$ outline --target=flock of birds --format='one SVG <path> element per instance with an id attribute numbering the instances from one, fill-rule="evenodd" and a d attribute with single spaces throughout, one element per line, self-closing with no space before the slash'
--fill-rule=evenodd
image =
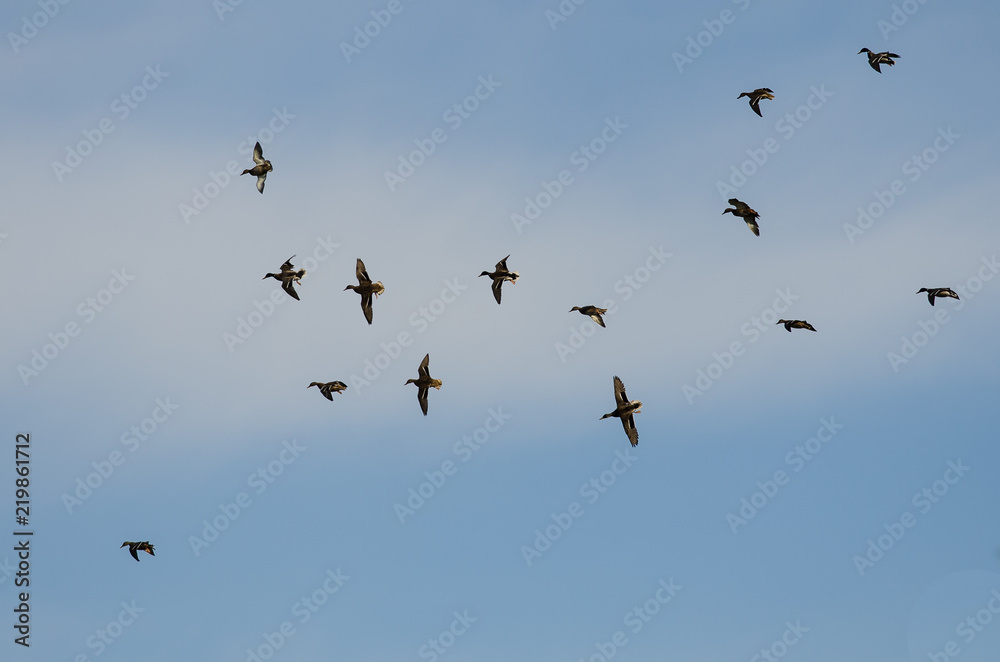
<path id="1" fill-rule="evenodd" d="M 629 441 L 633 447 L 638 446 L 638 434 L 633 415 L 641 412 L 642 401 L 628 399 L 623 382 L 618 376 L 613 376 L 613 388 L 616 406 L 614 410 L 602 416 L 600 420 L 612 417 L 619 418 Z M 373 323 L 373 300 L 386 291 L 381 281 L 372 281 L 362 260 L 358 257 L 356 267 L 358 285 L 348 284 L 343 291 L 352 290 L 361 295 L 361 307 L 368 325 Z M 429 354 L 426 354 L 418 367 L 418 378 L 406 380 L 405 385 L 414 384 L 418 387 L 417 397 L 422 413 L 426 416 L 428 412 L 428 394 L 430 388 L 440 389 L 443 383 L 429 374 Z M 301 300 L 295 287 L 306 274 L 306 269 L 296 269 L 292 262 L 294 255 L 283 263 L 277 273 L 267 273 L 262 279 L 273 278 L 279 281 L 283 290 L 295 300 Z M 493 272 L 483 271 L 479 276 L 487 276 L 492 280 L 491 290 L 498 305 L 502 303 L 502 287 L 505 282 L 515 283 L 520 275 L 506 267 L 510 254 L 497 263 Z M 755 236 L 760 236 L 759 213 L 744 202 L 732 197 L 722 215 L 729 213 L 744 220 Z M 267 173 L 273 171 L 272 163 L 264 158 L 261 144 L 257 142 L 253 151 L 254 167 L 244 170 L 241 175 L 249 174 L 256 177 L 256 188 L 263 195 Z M 876 72 L 881 73 L 881 65 L 893 66 L 900 55 L 889 52 L 874 52 L 864 47 L 857 54 L 867 53 L 868 63 Z M 762 100 L 775 99 L 773 90 L 765 87 L 739 94 L 738 99 L 748 97 L 749 106 L 758 116 L 763 117 L 759 105 Z M 307 388 L 317 387 L 325 399 L 333 401 L 333 395 L 344 391 L 349 387 L 344 382 L 337 380 L 328 382 L 311 382 Z M 573 306 L 569 312 L 578 312 L 588 317 L 601 327 L 606 328 L 603 316 L 608 311 L 593 305 Z M 921 288 L 916 294 L 926 293 L 930 304 L 934 306 L 936 298 L 960 298 L 952 288 Z M 121 547 L 128 546 L 130 554 L 138 561 L 138 551 L 144 551 L 154 556 L 154 547 L 148 541 L 138 542 L 125 541 Z M 793 329 L 816 330 L 808 321 L 779 319 L 776 325 L 783 325 L 789 333 Z"/>

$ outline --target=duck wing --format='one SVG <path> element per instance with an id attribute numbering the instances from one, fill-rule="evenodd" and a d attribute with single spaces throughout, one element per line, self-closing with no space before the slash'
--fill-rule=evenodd
<path id="1" fill-rule="evenodd" d="M 744 219 L 748 226 L 755 236 L 760 236 L 759 226 L 754 218 L 749 216 L 744 218 Z"/>
<path id="2" fill-rule="evenodd" d="M 638 442 L 638 435 L 636 427 L 635 427 L 633 415 L 631 413 L 621 418 L 621 419 L 625 432 L 630 442 L 633 447 L 637 446 Z"/>
<path id="3" fill-rule="evenodd" d="M 603 328 L 606 328 L 605 324 L 602 317 L 600 313 L 594 312 L 589 315 L 592 320 L 596 323 Z"/>
<path id="4" fill-rule="evenodd" d="M 282 289 L 289 295 L 296 300 L 300 300 L 300 298 L 296 291 L 294 287 L 294 278 L 289 277 L 289 278 L 282 279 Z"/>
<path id="5" fill-rule="evenodd" d="M 739 200 L 735 198 L 729 199 L 728 203 L 732 205 L 738 210 L 745 210 L 750 208 L 748 204 Z"/>
<path id="6" fill-rule="evenodd" d="M 328 383 L 324 384 L 320 384 L 319 389 L 323 396 L 328 400 L 333 401 L 331 389 L 331 384 Z"/>
<path id="7" fill-rule="evenodd" d="M 371 326 L 373 318 L 372 297 L 372 292 L 363 292 L 361 298 L 361 305 L 366 321 Z"/>
<path id="8" fill-rule="evenodd" d="M 425 386 L 418 387 L 418 392 L 417 396 L 423 415 L 427 416 L 428 410 L 428 397 L 429 387 Z"/>
<path id="9" fill-rule="evenodd" d="M 259 140 L 255 145 L 252 158 L 254 162 L 258 165 L 262 165 L 265 163 L 265 159 L 263 157 L 261 143 L 260 145 Z"/>
<path id="10" fill-rule="evenodd" d="M 362 260 L 358 257 L 356 267 L 356 276 L 359 281 L 359 283 L 364 284 L 371 283 L 371 280 L 367 273 L 366 268 Z"/>
<path id="11" fill-rule="evenodd" d="M 494 278 L 491 286 L 495 300 L 499 305 L 501 302 L 501 290 L 503 282 L 503 278 Z"/>
<path id="12" fill-rule="evenodd" d="M 135 545 L 130 545 L 129 547 L 129 551 L 133 558 L 138 562 L 139 560 L 137 553 L 137 546 Z"/>
<path id="13" fill-rule="evenodd" d="M 628 402 L 628 398 L 625 392 L 625 388 L 623 383 L 618 376 L 614 376 L 613 380 L 616 403 L 617 407 L 620 407 Z"/>
<path id="14" fill-rule="evenodd" d="M 508 270 L 507 265 L 506 267 L 506 262 L 510 255 L 508 255 L 496 264 L 495 269 L 496 271 L 500 271 L 507 272 Z"/>
<path id="15" fill-rule="evenodd" d="M 256 184 L 257 190 L 262 194 L 264 190 L 267 173 L 265 172 L 258 176 Z"/>
<path id="16" fill-rule="evenodd" d="M 759 107 L 759 103 L 762 98 L 758 96 L 754 96 L 750 98 L 749 104 L 752 109 L 758 116 L 763 117 Z"/>
<path id="17" fill-rule="evenodd" d="M 425 356 L 419 366 L 418 370 L 418 374 L 420 378 L 430 378 L 429 367 L 429 353 L 425 355 Z"/>
<path id="18" fill-rule="evenodd" d="M 287 272 L 294 271 L 294 266 L 291 261 L 295 256 L 294 254 L 284 262 L 281 266 L 280 270 L 283 272 Z"/>

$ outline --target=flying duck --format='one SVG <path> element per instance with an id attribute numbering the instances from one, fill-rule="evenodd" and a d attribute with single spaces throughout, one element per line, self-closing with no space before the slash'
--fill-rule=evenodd
<path id="1" fill-rule="evenodd" d="M 386 290 L 381 282 L 373 282 L 367 273 L 366 268 L 362 260 L 358 257 L 356 267 L 356 276 L 359 282 L 357 286 L 351 285 L 345 286 L 345 291 L 349 289 L 353 290 L 361 295 L 361 306 L 366 320 L 370 326 L 373 320 L 372 295 L 378 296 Z"/>
<path id="2" fill-rule="evenodd" d="M 501 302 L 501 287 L 504 281 L 510 281 L 513 285 L 519 276 L 518 272 L 513 272 L 509 271 L 506 265 L 506 261 L 510 256 L 508 255 L 496 264 L 495 271 L 491 273 L 484 270 L 479 276 L 489 276 L 492 280 L 492 289 L 494 297 L 499 305 Z"/>
<path id="3" fill-rule="evenodd" d="M 867 48 L 863 48 L 857 53 L 860 54 L 866 52 L 870 66 L 876 71 L 881 73 L 880 65 L 883 64 L 890 66 L 894 65 L 895 63 L 892 58 L 900 58 L 900 56 L 896 54 L 887 51 L 885 52 L 876 53 Z"/>
<path id="4" fill-rule="evenodd" d="M 957 299 L 961 299 L 956 292 L 949 288 L 922 288 L 916 293 L 918 294 L 926 292 L 930 303 L 933 307 L 935 304 L 934 299 L 948 297 Z"/>
<path id="5" fill-rule="evenodd" d="M 329 400 L 333 402 L 333 393 L 340 393 L 347 389 L 347 385 L 340 381 L 333 381 L 328 383 L 312 382 L 307 388 L 315 386 L 319 388 L 321 394 Z"/>
<path id="6" fill-rule="evenodd" d="M 731 213 L 735 216 L 741 217 L 746 223 L 755 236 L 760 236 L 759 226 L 756 220 L 760 215 L 745 203 L 733 198 L 728 201 L 733 207 L 725 209 L 723 213 Z"/>
<path id="7" fill-rule="evenodd" d="M 255 146 L 253 153 L 253 160 L 256 164 L 253 168 L 244 170 L 240 175 L 250 174 L 257 177 L 256 187 L 261 194 L 263 193 L 267 172 L 274 170 L 270 161 L 263 158 L 261 145 L 258 140 Z"/>
<path id="8" fill-rule="evenodd" d="M 802 320 L 787 320 L 781 319 L 775 324 L 784 324 L 786 331 L 791 332 L 792 328 L 801 329 L 806 329 L 815 332 L 816 330 L 813 326 L 806 321 Z"/>
<path id="9" fill-rule="evenodd" d="M 616 405 L 616 410 L 602 416 L 600 420 L 611 417 L 619 417 L 630 442 L 633 447 L 637 446 L 638 442 L 638 435 L 634 421 L 633 414 L 641 412 L 642 401 L 629 401 L 625 392 L 625 388 L 618 376 L 613 377 Z"/>
<path id="10" fill-rule="evenodd" d="M 774 100 L 773 90 L 766 88 L 759 88 L 751 92 L 744 92 L 739 95 L 738 99 L 745 96 L 749 97 L 749 104 L 752 109 L 758 116 L 762 116 L 759 106 L 760 100 L 765 99 Z"/>
<path id="11" fill-rule="evenodd" d="M 295 270 L 291 260 L 296 256 L 292 255 L 281 267 L 279 273 L 267 273 L 262 279 L 266 279 L 270 277 L 280 281 L 282 288 L 285 292 L 296 300 L 300 300 L 299 296 L 294 288 L 295 283 L 300 283 L 301 278 L 307 273 L 305 269 Z"/>
<path id="12" fill-rule="evenodd" d="M 429 352 L 423 359 L 418 369 L 418 379 L 408 379 L 404 385 L 412 383 L 418 385 L 418 392 L 417 396 L 422 412 L 426 416 L 428 412 L 428 398 L 429 388 L 433 387 L 439 390 L 442 385 L 442 381 L 431 377 L 429 371 Z"/>
<path id="13" fill-rule="evenodd" d="M 137 551 L 144 551 L 155 556 L 154 551 L 154 546 L 147 541 L 139 542 L 134 542 L 126 541 L 122 543 L 121 547 L 125 547 L 127 544 L 130 553 L 137 562 L 139 561 Z"/>
<path id="14" fill-rule="evenodd" d="M 583 307 L 572 307 L 569 312 L 578 311 L 582 314 L 589 317 L 600 326 L 606 328 L 602 316 L 603 314 L 607 313 L 607 309 L 603 309 L 592 305 L 588 305 Z"/>

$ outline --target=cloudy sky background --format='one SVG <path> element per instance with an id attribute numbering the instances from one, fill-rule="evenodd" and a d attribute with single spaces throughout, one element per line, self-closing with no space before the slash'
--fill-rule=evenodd
<path id="1" fill-rule="evenodd" d="M 785 657 L 823 662 L 847 659 L 925 660 L 955 640 L 963 660 L 996 660 L 1000 627 L 991 621 L 968 642 L 955 627 L 987 606 L 1000 580 L 996 521 L 998 307 L 996 191 L 998 173 L 996 4 L 983 2 L 925 3 L 890 33 L 893 4 L 724 2 L 676 7 L 651 2 L 582 4 L 564 22 L 551 22 L 552 3 L 401 3 L 402 10 L 349 63 L 341 48 L 388 3 L 264 3 L 247 0 L 222 15 L 211 2 L 66 4 L 26 41 L 6 37 L 2 52 L 5 208 L 0 225 L 0 254 L 8 272 L 0 408 L 11 447 L 17 432 L 31 432 L 32 648 L 3 642 L 19 660 L 247 660 L 287 621 L 295 628 L 272 659 L 432 660 L 426 645 L 465 611 L 477 621 L 447 651 L 448 660 L 589 660 L 621 630 L 620 660 L 750 660 L 798 624 L 807 629 Z M 260 278 L 291 256 L 316 259 L 296 301 L 284 297 L 241 344 L 227 339 L 280 285 Z M 644 404 L 634 452 L 617 421 L 597 421 L 614 407 L 613 374 Z M 261 136 L 274 169 L 261 196 L 248 176 L 210 187 L 229 162 L 250 168 L 249 146 Z M 358 256 L 386 287 L 367 326 L 350 284 Z M 735 534 L 726 517 L 783 469 L 790 480 Z M 769 320 L 779 291 L 797 297 L 783 317 L 809 320 L 820 332 L 753 331 L 754 318 Z M 859 572 L 855 558 L 908 511 L 916 523 L 872 566 Z M 574 179 L 533 223 L 517 229 L 511 219 L 566 169 Z M 449 459 L 458 470 L 401 525 L 396 508 Z M 392 191 L 384 177 L 438 128 L 448 138 Z M 338 569 L 350 579 L 304 624 L 292 609 Z M 498 308 L 481 273 L 506 255 L 521 278 Z M 576 501 L 583 514 L 529 565 L 523 550 Z M 422 417 L 410 379 L 425 353 L 443 385 Z M 670 580 L 682 589 L 636 633 L 623 620 Z M 843 426 L 799 472 L 785 457 L 821 429 L 823 418 Z M 191 543 L 242 492 L 252 501 L 206 548 Z M 912 497 L 944 477 L 950 461 L 970 468 L 924 513 Z M 294 441 L 303 449 L 260 494 L 248 480 Z M 114 127 L 70 173 L 53 171 L 106 117 Z M 863 234 L 844 231 L 897 180 L 903 191 Z M 573 156 L 609 123 L 625 128 L 583 172 Z M 627 452 L 632 463 L 594 503 L 580 489 Z M 4 33 L 20 34 L 40 5 L 18 0 L 0 8 Z M 96 634 L 118 617 L 124 600 L 146 610 L 102 651 Z M 509 417 L 474 454 L 453 449 L 498 410 Z M 481 78 L 499 84 L 457 128 L 445 114 L 476 91 Z M 718 187 L 768 142 L 778 148 L 731 194 Z M 66 501 L 114 450 L 124 459 L 84 500 Z M 141 443 L 121 441 L 154 412 L 159 398 L 177 409 Z M 760 211 L 761 238 L 723 210 L 732 194 Z M 134 278 L 100 313 L 80 313 L 112 281 L 114 271 Z M 612 302 L 606 329 L 596 329 L 569 307 Z M 71 322 L 80 330 L 39 370 L 30 363 Z M 879 76 L 856 51 L 864 46 L 903 56 Z M 759 119 L 737 95 L 764 85 L 776 92 Z M 417 321 L 449 283 L 461 292 L 433 321 Z M 961 287 L 964 301 L 942 300 L 932 309 L 917 288 Z M 148 538 L 158 551 L 137 565 L 118 544 Z M 337 379 L 351 386 L 331 404 L 306 384 Z M 125 118 L 118 103 L 145 79 L 152 88 Z M 14 577 L 0 576 L 4 612 L 13 623 Z M 397 356 L 368 384 L 364 368 L 388 349 Z M 13 532 L 13 451 L 3 483 Z M 919 333 L 939 310 L 950 315 L 925 344 Z M 923 345 L 903 363 L 889 361 L 907 338 Z M 914 180 L 912 159 L 928 153 L 937 159 Z M 183 211 L 205 192 L 217 194 L 195 215 Z M 719 377 L 695 397 L 699 370 Z"/>

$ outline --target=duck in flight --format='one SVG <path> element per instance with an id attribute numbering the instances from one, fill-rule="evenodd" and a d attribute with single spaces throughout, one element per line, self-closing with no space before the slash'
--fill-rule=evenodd
<path id="1" fill-rule="evenodd" d="M 773 90 L 766 88 L 759 88 L 751 92 L 744 92 L 739 95 L 738 99 L 745 96 L 749 97 L 748 101 L 750 106 L 755 113 L 762 117 L 759 104 L 762 99 L 774 100 Z"/>
<path id="2" fill-rule="evenodd" d="M 791 332 L 792 328 L 801 329 L 805 329 L 816 332 L 816 329 L 806 321 L 802 320 L 787 320 L 781 319 L 775 324 L 784 324 L 786 331 Z"/>
<path id="3" fill-rule="evenodd" d="M 634 421 L 633 414 L 641 412 L 642 402 L 637 400 L 630 402 L 625 392 L 625 388 L 619 377 L 615 376 L 613 379 L 616 404 L 615 410 L 601 417 L 601 420 L 611 417 L 617 417 L 621 420 L 626 434 L 633 448 L 638 445 L 638 435 Z"/>
<path id="4" fill-rule="evenodd" d="M 240 175 L 250 174 L 257 177 L 256 187 L 261 194 L 263 194 L 267 173 L 273 170 L 270 160 L 263 159 L 262 148 L 258 140 L 255 146 L 253 153 L 253 160 L 256 164 L 253 168 L 244 170 Z"/>
<path id="5" fill-rule="evenodd" d="M 358 257 L 356 267 L 356 276 L 360 285 L 348 285 L 345 290 L 353 290 L 361 295 L 361 306 L 366 320 L 370 326 L 373 319 L 373 310 L 372 306 L 373 296 L 377 296 L 384 293 L 385 289 L 381 281 L 373 283 L 366 270 L 366 268 L 362 260 Z"/>
<path id="6" fill-rule="evenodd" d="M 318 387 L 322 395 L 328 400 L 333 401 L 333 393 L 340 393 L 347 389 L 347 385 L 340 381 L 333 381 L 325 383 L 317 382 L 312 382 L 307 388 L 315 386 Z"/>
<path id="7" fill-rule="evenodd" d="M 296 256 L 292 255 L 281 267 L 279 273 L 268 273 L 262 278 L 265 279 L 272 277 L 281 282 L 282 289 L 290 296 L 296 300 L 300 300 L 299 296 L 294 287 L 296 283 L 300 283 L 301 278 L 306 274 L 306 269 L 295 270 L 291 260 Z"/>
<path id="8" fill-rule="evenodd" d="M 509 271 L 506 265 L 506 261 L 510 256 L 508 255 L 496 264 L 494 273 L 483 271 L 479 276 L 489 276 L 492 280 L 492 289 L 495 300 L 499 305 L 501 302 L 501 290 L 502 284 L 506 281 L 510 281 L 513 285 L 519 276 L 518 272 L 513 272 Z"/>
<path id="9" fill-rule="evenodd" d="M 578 311 L 582 314 L 591 318 L 596 323 L 603 328 L 606 328 L 605 324 L 602 317 L 603 314 L 607 313 L 607 309 L 603 309 L 592 305 L 571 308 L 569 312 Z"/>
<path id="10" fill-rule="evenodd" d="M 895 63 L 893 58 L 901 58 L 898 54 L 892 53 L 887 51 L 876 53 L 867 48 L 863 48 L 857 54 L 867 53 L 868 60 L 871 67 L 876 71 L 881 73 L 880 65 L 884 64 L 888 66 L 893 66 Z"/>
<path id="11" fill-rule="evenodd" d="M 418 392 L 417 396 L 422 412 L 426 416 L 428 412 L 428 398 L 429 388 L 433 387 L 439 390 L 443 384 L 441 380 L 432 378 L 429 372 L 429 352 L 423 359 L 418 369 L 418 379 L 408 379 L 404 385 L 412 383 L 418 385 Z"/>
<path id="12" fill-rule="evenodd" d="M 759 237 L 760 233 L 759 226 L 756 219 L 759 218 L 759 214 L 745 203 L 735 198 L 728 201 L 733 207 L 725 209 L 723 213 L 731 213 L 735 216 L 741 217 L 746 223 L 755 236 Z"/>
<path id="13" fill-rule="evenodd" d="M 918 294 L 926 292 L 930 303 L 933 307 L 935 304 L 935 298 L 943 298 L 948 297 L 960 300 L 959 295 L 953 290 L 949 288 L 922 288 L 916 293 Z"/>
<path id="14" fill-rule="evenodd" d="M 126 541 L 122 543 L 121 547 L 129 546 L 129 552 L 138 563 L 139 559 L 137 552 L 144 551 L 155 556 L 154 551 L 154 546 L 147 541 L 139 542 L 134 542 Z"/>

